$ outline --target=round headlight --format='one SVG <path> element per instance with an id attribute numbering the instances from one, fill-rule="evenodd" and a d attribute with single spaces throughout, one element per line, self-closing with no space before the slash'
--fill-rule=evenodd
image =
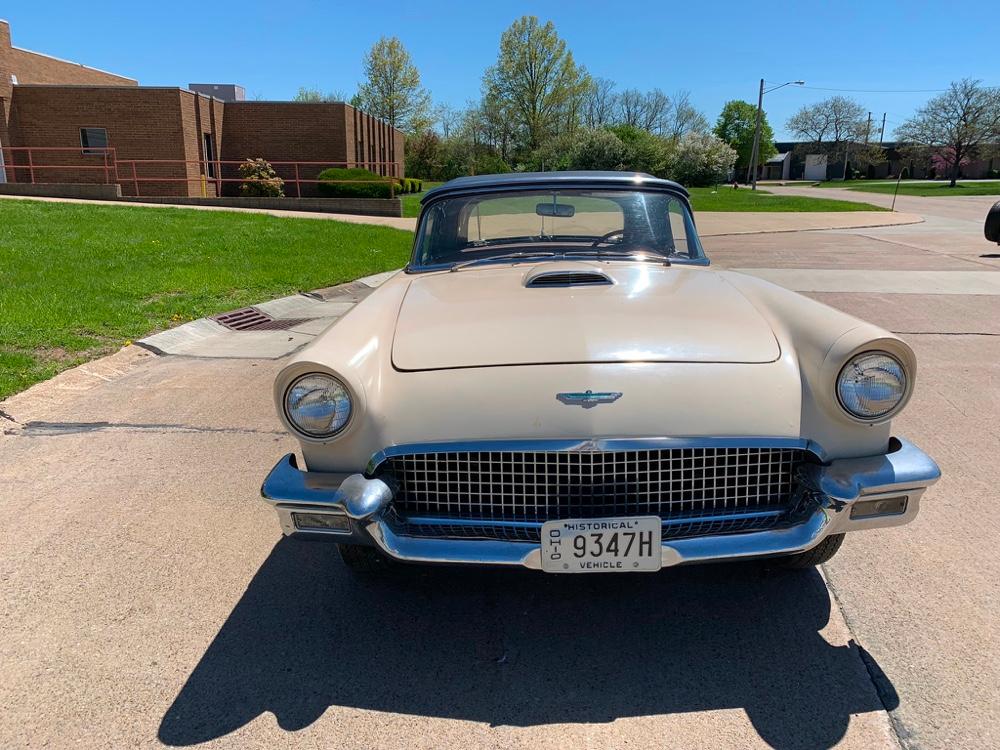
<path id="1" fill-rule="evenodd" d="M 904 397 L 907 385 L 906 374 L 902 364 L 894 357 L 884 352 L 868 352 L 853 356 L 842 369 L 837 379 L 837 393 L 841 406 L 852 415 L 862 420 L 873 420 L 878 419 L 892 412 Z"/>
<path id="2" fill-rule="evenodd" d="M 352 407 L 350 395 L 345 386 L 338 379 L 320 372 L 301 376 L 292 383 L 285 393 L 285 411 L 291 423 L 304 434 L 311 437 L 322 438 L 331 437 L 345 427 L 349 420 Z"/>

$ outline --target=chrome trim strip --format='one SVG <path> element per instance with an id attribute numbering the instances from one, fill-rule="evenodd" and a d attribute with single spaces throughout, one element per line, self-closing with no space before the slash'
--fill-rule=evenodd
<path id="1" fill-rule="evenodd" d="M 497 527 L 527 529 L 539 529 L 543 526 L 543 522 L 481 519 L 414 516 L 398 516 L 398 521 L 403 524 L 426 526 Z M 787 512 L 784 508 L 776 510 L 757 511 L 699 516 L 689 516 L 665 519 L 661 519 L 661 526 L 669 526 L 696 523 L 709 523 L 723 521 L 755 519 L 779 516 Z"/>
<path id="2" fill-rule="evenodd" d="M 444 442 L 406 444 L 387 447 L 373 454 L 366 467 L 365 474 L 371 477 L 380 465 L 389 458 L 403 455 L 457 452 L 601 452 L 693 448 L 774 448 L 801 449 L 810 451 L 822 461 L 826 461 L 826 453 L 816 442 L 800 438 L 753 436 L 703 437 L 684 437 L 615 438 L 603 439 L 524 439 Z"/>

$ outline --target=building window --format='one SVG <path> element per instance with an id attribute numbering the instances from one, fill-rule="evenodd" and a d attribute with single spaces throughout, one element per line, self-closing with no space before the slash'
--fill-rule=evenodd
<path id="1" fill-rule="evenodd" d="M 204 157 L 206 164 L 206 176 L 212 179 L 216 178 L 216 158 L 213 138 L 211 133 L 203 133 L 204 145 Z"/>
<path id="2" fill-rule="evenodd" d="M 81 146 L 83 147 L 83 155 L 88 156 L 92 155 L 97 156 L 104 156 L 108 147 L 108 140 L 106 128 L 86 127 L 80 129 Z"/>

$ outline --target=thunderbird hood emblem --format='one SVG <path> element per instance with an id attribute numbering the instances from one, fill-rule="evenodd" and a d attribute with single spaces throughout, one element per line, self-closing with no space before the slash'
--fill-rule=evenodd
<path id="1" fill-rule="evenodd" d="M 595 406 L 602 403 L 611 403 L 617 400 L 622 396 L 622 392 L 595 392 L 591 390 L 587 390 L 583 392 L 565 392 L 556 394 L 556 397 L 560 402 L 571 405 L 578 405 L 588 408 Z"/>

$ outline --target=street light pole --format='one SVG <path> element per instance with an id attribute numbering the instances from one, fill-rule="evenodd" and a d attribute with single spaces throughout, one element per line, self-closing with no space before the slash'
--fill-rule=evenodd
<path id="1" fill-rule="evenodd" d="M 805 81 L 801 80 L 791 81 L 773 87 L 765 90 L 765 80 L 761 78 L 759 91 L 755 130 L 750 162 L 748 169 L 747 181 L 751 183 L 752 190 L 756 191 L 757 181 L 757 163 L 759 156 L 760 143 L 762 120 L 762 107 L 763 95 L 781 88 L 788 85 L 804 85 Z"/>
<path id="2" fill-rule="evenodd" d="M 748 181 L 751 181 L 752 190 L 756 191 L 757 175 L 757 166 L 761 128 L 762 112 L 762 103 L 764 92 L 765 79 L 761 78 L 760 82 L 757 111 L 756 116 L 755 133 L 752 147 L 750 163 L 748 170 Z"/>

